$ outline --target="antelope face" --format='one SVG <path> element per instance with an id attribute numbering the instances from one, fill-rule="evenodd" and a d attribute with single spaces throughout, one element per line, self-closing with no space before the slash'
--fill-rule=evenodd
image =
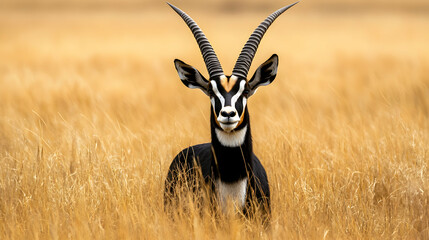
<path id="1" fill-rule="evenodd" d="M 250 90 L 246 80 L 237 81 L 237 78 L 234 76 L 230 77 L 222 76 L 219 81 L 211 80 L 208 86 L 208 94 L 210 98 L 211 103 L 214 116 L 219 127 L 224 131 L 229 132 L 233 130 L 237 127 L 243 122 L 244 114 L 246 108 L 247 100 Z"/>
<path id="2" fill-rule="evenodd" d="M 210 98 L 212 110 L 218 127 L 226 132 L 230 132 L 240 126 L 243 120 L 246 109 L 248 98 L 254 94 L 259 86 L 264 86 L 270 84 L 276 78 L 278 63 L 278 56 L 274 54 L 256 70 L 253 76 L 250 80 L 240 77 L 234 76 L 236 75 L 215 77 L 207 81 L 198 70 L 191 66 L 179 60 L 175 59 L 175 66 L 181 80 L 184 85 L 190 88 L 196 88 L 202 90 Z"/>

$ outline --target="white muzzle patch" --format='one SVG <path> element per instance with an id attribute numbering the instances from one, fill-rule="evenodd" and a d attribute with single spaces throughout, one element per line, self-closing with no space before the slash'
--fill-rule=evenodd
<path id="1" fill-rule="evenodd" d="M 239 117 L 235 108 L 230 106 L 226 106 L 222 108 L 220 113 L 217 119 L 221 127 L 224 131 L 229 132 L 236 128 L 240 120 L 240 115 Z M 232 113 L 235 115 L 233 116 L 228 116 L 230 117 L 224 116 L 223 117 L 222 112 L 224 112 L 228 114 Z"/>

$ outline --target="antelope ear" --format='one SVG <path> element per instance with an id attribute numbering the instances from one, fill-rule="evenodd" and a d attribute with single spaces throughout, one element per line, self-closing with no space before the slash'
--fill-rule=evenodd
<path id="1" fill-rule="evenodd" d="M 206 95 L 209 95 L 207 89 L 208 91 L 208 85 L 209 83 L 202 75 L 198 70 L 190 65 L 187 64 L 180 60 L 176 59 L 174 61 L 175 67 L 181 80 L 183 84 L 189 88 L 198 88 L 202 90 Z"/>
<path id="2" fill-rule="evenodd" d="M 273 82 L 277 74 L 278 62 L 278 56 L 274 53 L 269 59 L 259 66 L 252 77 L 249 81 L 249 85 L 250 89 L 249 96 L 253 95 L 256 91 L 259 86 L 264 86 L 268 85 Z"/>

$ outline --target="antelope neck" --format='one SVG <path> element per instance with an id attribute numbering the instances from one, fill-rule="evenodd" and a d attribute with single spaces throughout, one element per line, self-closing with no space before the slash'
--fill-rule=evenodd
<path id="1" fill-rule="evenodd" d="M 213 112 L 211 114 L 211 129 L 213 161 L 215 178 L 227 183 L 233 183 L 241 180 L 247 177 L 247 173 L 251 167 L 251 159 L 253 152 L 249 116 L 248 111 L 246 107 L 242 124 L 237 129 L 230 133 L 227 133 L 218 128 Z"/>

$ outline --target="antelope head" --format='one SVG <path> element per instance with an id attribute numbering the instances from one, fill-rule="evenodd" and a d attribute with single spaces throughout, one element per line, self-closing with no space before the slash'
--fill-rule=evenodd
<path id="1" fill-rule="evenodd" d="M 209 97 L 211 102 L 212 116 L 216 123 L 216 128 L 227 133 L 241 129 L 247 125 L 242 123 L 246 122 L 247 102 L 248 98 L 253 95 L 260 86 L 265 86 L 273 82 L 277 74 L 278 60 L 278 56 L 274 54 L 262 64 L 257 69 L 250 79 L 247 77 L 251 64 L 260 42 L 266 31 L 276 18 L 296 3 L 284 7 L 276 11 L 266 18 L 254 31 L 244 46 L 237 60 L 231 75 L 229 76 L 225 75 L 218 59 L 211 45 L 204 34 L 195 21 L 184 12 L 178 8 L 168 3 L 182 18 L 191 30 L 198 44 L 208 70 L 209 78 L 204 77 L 196 68 L 177 59 L 174 61 L 175 67 L 183 84 L 190 88 L 195 88 L 199 89 Z"/>

